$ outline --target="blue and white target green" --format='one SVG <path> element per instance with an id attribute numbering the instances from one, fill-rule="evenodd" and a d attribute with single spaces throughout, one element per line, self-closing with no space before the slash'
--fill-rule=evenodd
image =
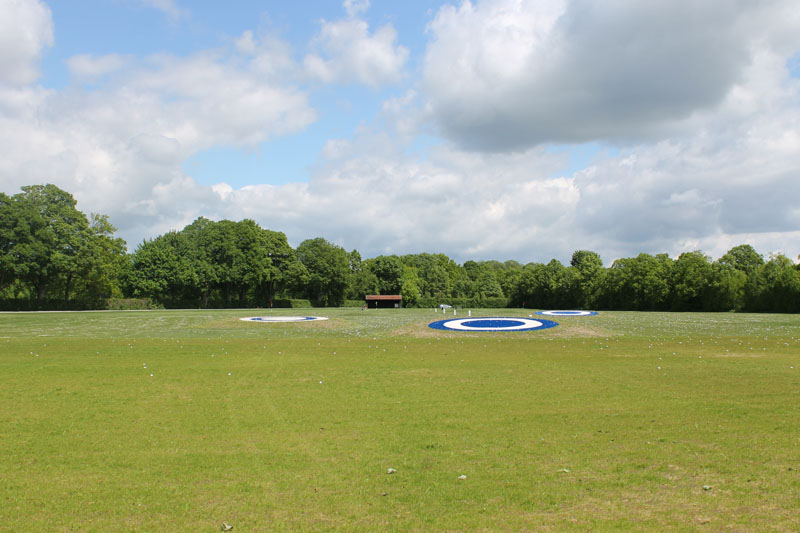
<path id="1" fill-rule="evenodd" d="M 536 320 L 528 318 L 508 317 L 476 317 L 470 318 L 441 320 L 429 324 L 429 328 L 444 330 L 470 332 L 492 332 L 515 331 L 527 331 L 551 328 L 559 325 L 555 322 L 547 320 Z"/>
<path id="2" fill-rule="evenodd" d="M 549 311 L 539 311 L 534 314 L 540 315 L 553 316 L 590 316 L 599 314 L 595 311 L 575 310 L 553 310 Z"/>
<path id="3" fill-rule="evenodd" d="M 281 323 L 304 322 L 313 321 L 328 320 L 328 317 L 306 316 L 264 316 L 260 317 L 247 317 L 239 319 L 245 321 L 265 323 Z"/>

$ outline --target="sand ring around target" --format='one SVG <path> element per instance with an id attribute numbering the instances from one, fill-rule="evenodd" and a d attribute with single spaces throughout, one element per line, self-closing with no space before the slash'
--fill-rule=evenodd
<path id="1" fill-rule="evenodd" d="M 240 320 L 244 321 L 266 323 L 283 323 L 302 322 L 315 321 L 328 320 L 328 317 L 304 316 L 264 316 L 260 317 L 251 317 L 241 318 Z"/>
<path id="2" fill-rule="evenodd" d="M 440 320 L 429 324 L 429 328 L 451 331 L 476 332 L 495 332 L 518 331 L 528 331 L 551 328 L 559 325 L 555 322 L 547 320 L 535 320 L 527 318 L 507 317 L 477 317 L 473 318 Z"/>
<path id="3" fill-rule="evenodd" d="M 540 315 L 553 316 L 587 316 L 598 315 L 597 311 L 571 310 L 555 310 L 551 311 L 539 311 L 534 314 Z"/>

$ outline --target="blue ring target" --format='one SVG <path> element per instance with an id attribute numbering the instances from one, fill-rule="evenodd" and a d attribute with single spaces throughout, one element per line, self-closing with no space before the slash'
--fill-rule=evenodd
<path id="1" fill-rule="evenodd" d="M 508 317 L 477 317 L 475 318 L 451 319 L 437 321 L 429 324 L 429 328 L 451 331 L 478 332 L 528 331 L 551 328 L 559 325 L 555 322 L 547 320 L 536 320 L 528 318 Z"/>
<path id="2" fill-rule="evenodd" d="M 599 315 L 596 311 L 570 310 L 555 310 L 551 311 L 539 311 L 534 314 L 540 315 L 553 316 L 586 316 Z"/>
<path id="3" fill-rule="evenodd" d="M 310 321 L 327 320 L 327 317 L 301 316 L 265 316 L 261 317 L 250 317 L 242 318 L 239 320 L 252 322 L 275 323 L 282 323 L 299 322 Z"/>

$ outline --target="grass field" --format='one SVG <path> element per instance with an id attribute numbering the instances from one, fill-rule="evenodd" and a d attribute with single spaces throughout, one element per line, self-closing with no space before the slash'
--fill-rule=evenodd
<path id="1" fill-rule="evenodd" d="M 245 323 L 240 316 L 285 315 L 293 311 L 166 311 L 0 314 L 0 531 L 219 531 L 225 522 L 239 531 L 270 530 L 679 530 L 800 531 L 800 315 L 602 313 L 598 316 L 552 318 L 561 325 L 547 330 L 510 333 L 448 333 L 426 327 L 443 316 L 428 310 L 313 309 L 303 313 L 330 317 L 329 321 L 286 324 Z M 483 311 L 472 316 L 528 316 L 523 310 Z"/>

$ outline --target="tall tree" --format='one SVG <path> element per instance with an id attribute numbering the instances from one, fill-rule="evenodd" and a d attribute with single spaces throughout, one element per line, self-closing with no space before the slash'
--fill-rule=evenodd
<path id="1" fill-rule="evenodd" d="M 187 277 L 185 258 L 180 257 L 177 242 L 181 237 L 173 231 L 150 240 L 144 240 L 130 256 L 131 268 L 126 272 L 125 291 L 128 295 L 136 297 L 147 297 L 158 300 L 173 299 L 177 297 Z"/>
<path id="2" fill-rule="evenodd" d="M 399 257 L 394 254 L 389 256 L 381 256 L 365 261 L 366 266 L 376 277 L 378 281 L 379 294 L 399 294 L 403 284 L 404 270 L 403 264 Z"/>
<path id="3" fill-rule="evenodd" d="M 79 279 L 78 286 L 80 293 L 85 297 L 92 299 L 116 296 L 121 295 L 120 280 L 122 271 L 126 264 L 126 245 L 124 239 L 113 237 L 117 229 L 110 223 L 108 215 L 92 214 L 90 220 L 90 238 L 86 253 L 88 261 L 88 267 L 84 276 Z"/>
<path id="4" fill-rule="evenodd" d="M 781 254 L 776 254 L 765 263 L 759 267 L 754 277 L 755 281 L 755 289 L 750 289 L 753 293 L 750 299 L 750 310 L 759 311 L 786 312 L 800 312 L 800 274 L 791 260 Z"/>
<path id="5" fill-rule="evenodd" d="M 404 305 L 413 306 L 418 301 L 421 296 L 421 293 L 419 287 L 419 277 L 417 276 L 416 269 L 408 265 L 403 265 L 404 272 L 400 294 L 402 296 Z"/>
<path id="6" fill-rule="evenodd" d="M 295 251 L 289 244 L 285 233 L 266 229 L 262 229 L 262 236 L 269 260 L 265 279 L 262 283 L 261 293 L 266 295 L 267 301 L 271 307 L 275 295 L 289 285 L 289 272 L 296 269 L 298 262 Z"/>
<path id="7" fill-rule="evenodd" d="M 671 274 L 673 262 L 666 254 L 651 255 L 643 253 L 634 258 L 624 258 L 616 260 L 610 269 L 601 274 L 600 280 L 597 284 L 596 301 L 600 307 L 611 309 L 648 310 L 657 310 L 666 309 L 669 304 Z"/>
<path id="8" fill-rule="evenodd" d="M 308 273 L 308 282 L 306 288 L 306 293 L 309 298 L 323 305 L 331 306 L 340 305 L 343 301 L 350 268 L 348 253 L 341 247 L 330 243 L 322 237 L 304 241 L 297 247 L 297 256 L 299 261 L 306 269 Z"/>
<path id="9" fill-rule="evenodd" d="M 19 277 L 27 272 L 27 263 L 22 259 L 27 255 L 25 251 L 32 238 L 31 230 L 28 226 L 28 220 L 22 215 L 19 203 L 0 191 L 0 292 L 7 287 Z"/>
<path id="10" fill-rule="evenodd" d="M 595 252 L 583 250 L 573 252 L 570 265 L 576 270 L 575 298 L 579 306 L 586 308 L 590 308 L 594 306 L 596 288 L 602 277 L 603 265 L 600 255 Z"/>
<path id="11" fill-rule="evenodd" d="M 496 277 L 494 272 L 490 269 L 487 268 L 482 271 L 474 282 L 473 286 L 474 288 L 472 296 L 477 297 L 481 299 L 503 297 L 504 295 L 502 288 Z"/>
<path id="12" fill-rule="evenodd" d="M 730 250 L 719 259 L 719 263 L 730 266 L 744 273 L 749 276 L 756 272 L 764 263 L 763 257 L 755 251 L 755 250 L 750 244 L 744 244 L 736 246 Z"/>
<path id="13" fill-rule="evenodd" d="M 227 273 L 223 272 L 217 261 L 222 253 L 217 245 L 217 241 L 220 237 L 218 229 L 213 221 L 200 217 L 181 231 L 172 243 L 179 257 L 179 266 L 178 277 L 183 288 L 184 295 L 190 298 L 200 298 L 203 307 L 207 307 L 212 293 L 220 284 L 220 274 L 224 274 L 223 283 L 227 278 Z"/>
<path id="14" fill-rule="evenodd" d="M 365 267 L 365 262 L 362 261 L 360 253 L 354 249 L 349 254 L 350 271 L 346 293 L 346 298 L 354 300 L 363 300 L 367 294 L 379 294 L 379 282 L 377 277 L 370 269 Z"/>
<path id="15" fill-rule="evenodd" d="M 736 268 L 730 264 L 721 261 L 717 261 L 712 264 L 712 276 L 710 281 L 703 308 L 709 311 L 741 311 L 745 304 L 745 288 L 748 277 L 745 272 Z"/>
<path id="16" fill-rule="evenodd" d="M 709 290 L 709 282 L 712 277 L 712 267 L 708 257 L 700 251 L 682 253 L 675 262 L 673 272 L 672 282 L 673 298 L 673 310 L 701 310 L 704 306 L 704 302 Z"/>
<path id="17" fill-rule="evenodd" d="M 29 233 L 25 238 L 26 243 L 20 250 L 20 259 L 27 264 L 21 277 L 32 286 L 38 299 L 43 300 L 49 290 L 59 290 L 66 301 L 69 299 L 76 278 L 83 275 L 88 267 L 86 249 L 90 236 L 89 223 L 87 217 L 76 208 L 76 201 L 71 194 L 51 184 L 26 186 L 22 187 L 22 192 L 13 198 L 19 205 L 19 215 L 22 219 L 22 223 Z"/>

